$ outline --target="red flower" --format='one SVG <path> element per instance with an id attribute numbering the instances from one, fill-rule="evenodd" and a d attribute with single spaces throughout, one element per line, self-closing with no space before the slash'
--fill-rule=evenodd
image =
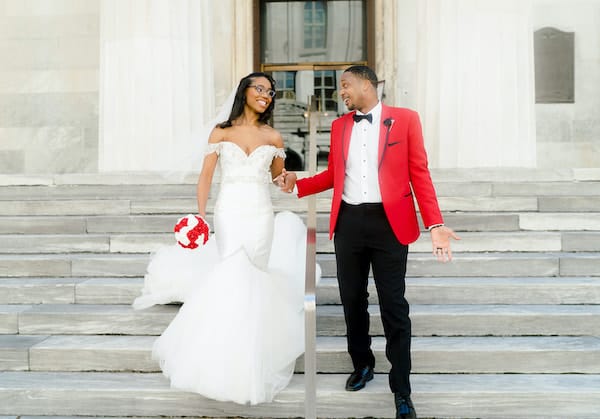
<path id="1" fill-rule="evenodd" d="M 199 246 L 198 241 L 201 235 L 203 236 L 202 245 L 206 244 L 209 238 L 210 229 L 208 223 L 200 216 L 190 214 L 178 220 L 174 228 L 175 237 L 179 245 L 185 248 L 191 249 L 195 249 Z"/>

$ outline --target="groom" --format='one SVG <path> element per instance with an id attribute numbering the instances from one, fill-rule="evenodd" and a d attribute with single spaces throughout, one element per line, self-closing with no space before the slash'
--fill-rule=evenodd
<path id="1" fill-rule="evenodd" d="M 284 172 L 278 180 L 283 191 L 292 192 L 297 186 L 298 198 L 333 188 L 329 238 L 334 237 L 339 288 L 346 322 L 348 351 L 352 359 L 354 370 L 346 382 L 346 391 L 361 390 L 372 379 L 375 362 L 369 332 L 368 294 L 367 290 L 369 270 L 371 266 L 377 291 L 386 341 L 386 355 L 391 364 L 389 383 L 396 405 L 396 418 L 409 419 L 417 418 L 411 398 L 410 369 L 411 322 L 409 316 L 409 305 L 405 297 L 405 279 L 408 245 L 416 240 L 420 233 L 414 201 L 416 197 L 424 224 L 430 232 L 435 256 L 441 261 L 451 260 L 450 238 L 459 239 L 453 231 L 444 225 L 428 168 L 418 114 L 408 109 L 389 107 L 379 102 L 377 94 L 377 76 L 370 67 L 359 65 L 347 68 L 341 77 L 340 95 L 350 112 L 334 121 L 331 128 L 330 151 L 327 169 L 314 176 L 297 180 L 295 172 Z"/>

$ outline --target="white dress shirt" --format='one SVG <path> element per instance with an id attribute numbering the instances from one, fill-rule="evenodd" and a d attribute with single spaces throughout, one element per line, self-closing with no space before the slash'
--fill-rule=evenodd
<path id="1" fill-rule="evenodd" d="M 373 203 L 381 203 L 382 201 L 378 178 L 378 161 L 379 139 L 381 120 L 381 113 L 382 107 L 380 101 L 369 113 L 372 115 L 372 124 L 364 119 L 353 124 L 345 170 L 345 176 L 344 187 L 342 198 L 345 202 L 350 204 Z M 357 111 L 358 116 L 364 114 Z"/>

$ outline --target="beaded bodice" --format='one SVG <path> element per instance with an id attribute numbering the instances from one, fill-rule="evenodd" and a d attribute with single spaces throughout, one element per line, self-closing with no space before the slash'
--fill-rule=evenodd
<path id="1" fill-rule="evenodd" d="M 207 154 L 215 152 L 219 155 L 219 162 L 221 174 L 221 184 L 236 182 L 253 183 L 272 183 L 270 168 L 273 158 L 278 157 L 285 158 L 285 153 L 282 148 L 278 148 L 272 145 L 261 145 L 248 154 L 235 143 L 228 141 L 224 141 L 217 143 L 209 143 L 208 146 Z"/>

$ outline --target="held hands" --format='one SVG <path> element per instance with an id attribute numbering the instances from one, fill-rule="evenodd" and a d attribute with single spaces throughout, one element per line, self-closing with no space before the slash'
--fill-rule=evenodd
<path id="1" fill-rule="evenodd" d="M 438 227 L 433 228 L 430 230 L 433 250 L 433 254 L 437 257 L 438 261 L 443 262 L 447 262 L 452 260 L 452 253 L 450 245 L 450 238 L 456 240 L 460 240 L 460 237 L 451 229 L 443 225 Z"/>
<path id="2" fill-rule="evenodd" d="M 297 177 L 294 172 L 287 172 L 285 168 L 284 168 L 279 176 L 272 180 L 276 185 L 280 187 L 281 191 L 288 193 L 292 193 L 296 183 Z"/>

